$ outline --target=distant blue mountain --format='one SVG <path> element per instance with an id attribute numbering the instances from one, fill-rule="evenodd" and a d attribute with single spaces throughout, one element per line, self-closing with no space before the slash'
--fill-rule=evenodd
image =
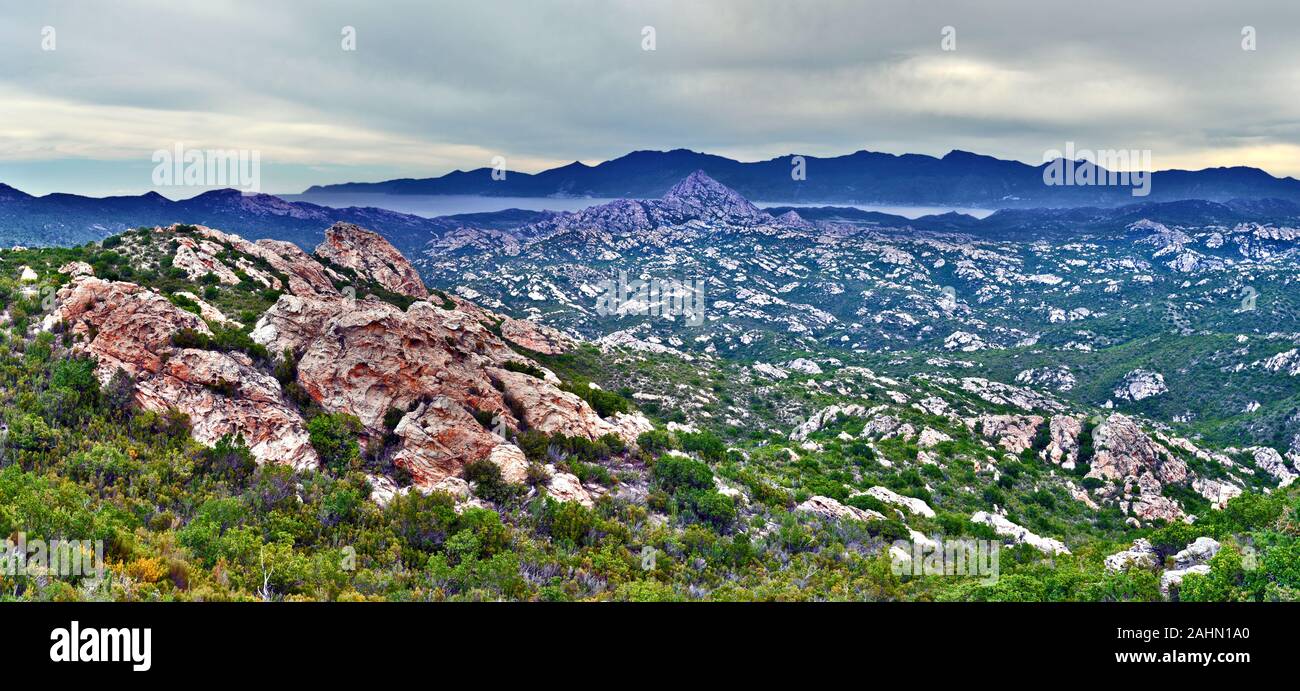
<path id="1" fill-rule="evenodd" d="M 913 218 L 843 206 L 780 206 L 759 210 L 741 195 L 701 171 L 688 171 L 663 195 L 643 201 L 621 199 L 573 213 L 513 209 L 429 218 L 372 207 L 333 208 L 301 201 L 287 201 L 268 194 L 244 195 L 236 190 L 216 190 L 176 202 L 152 192 L 138 196 L 95 198 L 68 194 L 30 195 L 0 183 L 0 246 L 72 246 L 98 240 L 134 227 L 187 223 L 207 225 L 253 239 L 270 238 L 289 240 L 309 250 L 322 240 L 324 229 L 336 222 L 349 222 L 380 232 L 403 253 L 417 252 L 432 240 L 462 228 L 541 234 L 557 228 L 580 226 L 636 232 L 698 219 L 708 222 L 721 218 L 734 223 L 778 223 L 829 222 L 854 225 L 965 233 L 988 237 L 1021 239 L 1116 230 L 1143 218 L 1172 225 L 1232 225 L 1246 221 L 1300 226 L 1300 202 L 1279 198 L 1244 197 L 1219 201 L 1203 200 L 1147 201 L 1126 204 L 1031 208 L 1004 208 L 982 219 L 954 212 Z M 639 174 L 649 181 L 651 174 L 644 166 Z M 964 165 L 985 165 L 968 159 Z"/>
<path id="2" fill-rule="evenodd" d="M 207 225 L 253 239 L 270 238 L 289 240 L 309 249 L 322 241 L 324 229 L 341 220 L 379 231 L 404 252 L 420 247 L 436 234 L 471 223 L 479 227 L 513 227 L 546 219 L 550 213 L 513 209 L 496 213 L 428 218 L 371 207 L 332 208 L 304 202 L 289 202 L 268 194 L 244 195 L 232 188 L 207 192 L 185 200 L 173 201 L 153 192 L 135 196 L 97 198 L 66 194 L 52 194 L 36 197 L 0 183 L 0 246 L 72 246 L 98 240 L 134 227 L 186 223 Z"/>
<path id="3" fill-rule="evenodd" d="M 805 156 L 806 180 L 792 179 L 792 155 L 749 163 L 678 148 L 670 151 L 637 151 L 591 167 L 578 162 L 537 173 L 508 172 L 504 180 L 493 180 L 490 168 L 452 172 L 440 177 L 312 186 L 304 194 L 363 193 L 545 197 L 550 196 L 585 196 L 609 198 L 657 198 L 693 171 L 700 170 L 749 199 L 773 201 L 897 205 L 941 205 L 992 208 L 1022 208 L 1072 206 L 1111 206 L 1190 199 L 1224 202 L 1235 199 L 1277 199 L 1300 202 L 1300 180 L 1276 177 L 1258 169 L 1243 167 L 1161 171 L 1153 174 L 1149 196 L 1134 197 L 1129 187 L 1044 185 L 1043 164 L 1038 166 L 956 150 L 940 158 L 914 154 L 896 155 L 863 151 L 836 157 Z"/>

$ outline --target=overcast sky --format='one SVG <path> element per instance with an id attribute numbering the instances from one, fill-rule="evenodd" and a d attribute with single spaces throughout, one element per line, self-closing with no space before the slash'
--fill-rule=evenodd
<path id="1" fill-rule="evenodd" d="M 1300 176 L 1300 1 L 1212 0 L 1047 2 L 1043 0 L 729 0 L 509 0 L 374 2 L 32 0 L 4 3 L 0 25 L 0 181 L 30 192 L 138 193 L 151 189 L 152 152 L 174 147 L 260 150 L 263 192 L 296 192 L 317 183 L 429 176 L 488 165 L 499 154 L 513 170 L 533 171 L 578 160 L 593 163 L 639 149 L 687 148 L 752 160 L 786 154 L 835 155 L 860 150 L 941 155 L 954 147 L 1039 164 L 1045 150 L 1065 148 L 1150 149 L 1155 169 L 1250 164 L 1280 175 Z M 355 27 L 356 51 L 343 50 L 343 27 Z M 1245 26 L 1255 27 L 1256 51 L 1242 50 Z M 656 51 L 643 51 L 644 26 L 654 26 Z M 946 26 L 955 28 L 956 51 L 941 50 Z M 43 27 L 53 27 L 54 50 L 43 50 Z M 159 190 L 171 198 L 191 195 L 175 188 Z"/>

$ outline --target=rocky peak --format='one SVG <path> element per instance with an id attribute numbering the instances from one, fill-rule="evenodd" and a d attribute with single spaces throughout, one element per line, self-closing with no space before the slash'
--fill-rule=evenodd
<path id="1" fill-rule="evenodd" d="M 664 195 L 663 200 L 702 218 L 717 217 L 728 217 L 752 219 L 763 214 L 755 206 L 737 192 L 713 179 L 701 170 L 697 170 L 675 185 Z"/>
<path id="2" fill-rule="evenodd" d="M 333 225 L 326 232 L 325 241 L 316 248 L 316 254 L 334 264 L 346 268 L 392 292 L 421 299 L 428 297 L 428 292 L 415 269 L 401 253 L 379 234 L 362 228 L 354 224 L 340 222 Z"/>

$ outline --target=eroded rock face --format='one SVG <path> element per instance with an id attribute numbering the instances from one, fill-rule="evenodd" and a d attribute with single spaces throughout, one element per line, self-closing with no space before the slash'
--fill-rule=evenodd
<path id="1" fill-rule="evenodd" d="M 326 269 L 295 244 L 285 241 L 262 239 L 250 244 L 246 241 L 233 243 L 238 250 L 263 259 L 274 269 L 286 275 L 288 283 L 288 289 L 295 294 L 302 295 L 316 294 L 333 295 L 338 293 Z M 272 284 L 268 287 L 277 288 L 278 280 L 272 277 Z"/>
<path id="2" fill-rule="evenodd" d="M 354 300 L 346 297 L 284 295 L 259 321 L 252 338 L 277 354 L 288 350 L 297 356 L 297 382 L 325 411 L 355 414 L 372 437 L 382 435 L 383 418 L 390 408 L 408 412 L 394 431 L 401 441 L 393 461 L 412 473 L 418 486 L 425 487 L 460 473 L 468 462 L 486 458 L 497 464 L 508 482 L 523 482 L 528 466 L 523 452 L 474 418 L 475 412 L 489 416 L 493 429 L 506 435 L 526 429 L 592 439 L 614 433 L 630 444 L 650 425 L 640 415 L 620 415 L 605 421 L 584 401 L 539 377 L 503 369 L 508 362 L 527 362 L 490 331 L 479 309 L 443 309 L 441 300 L 415 302 L 407 310 L 373 299 Z"/>
<path id="3" fill-rule="evenodd" d="M 500 469 L 504 481 L 509 483 L 520 484 L 526 481 L 529 462 L 523 452 L 513 444 L 500 444 L 494 448 L 487 458 Z"/>
<path id="4" fill-rule="evenodd" d="M 277 354 L 289 347 L 299 353 L 297 382 L 327 411 L 355 414 L 367 428 L 378 430 L 389 407 L 406 411 L 416 400 L 447 396 L 467 408 L 502 415 L 513 430 L 518 423 L 483 368 L 517 358 L 503 343 L 467 314 L 437 308 L 425 302 L 416 302 L 406 311 L 378 300 L 296 300 L 284 296 L 261 319 L 252 337 Z"/>
<path id="5" fill-rule="evenodd" d="M 492 313 L 462 299 L 437 294 L 430 300 L 413 267 L 380 236 L 353 226 L 335 225 L 318 251 L 331 262 L 396 293 L 421 298 L 405 309 L 378 299 L 360 298 L 335 288 L 351 280 L 289 243 L 267 240 L 255 242 L 205 227 L 156 229 L 155 233 L 176 235 L 174 264 L 196 278 L 212 274 L 225 283 L 251 282 L 285 292 L 258 322 L 251 336 L 277 357 L 287 352 L 297 367 L 297 385 L 326 411 L 355 415 L 365 427 L 362 442 L 385 435 L 384 418 L 390 410 L 404 411 L 394 431 L 393 461 L 412 475 L 419 490 L 429 491 L 456 481 L 468 462 L 486 459 L 499 467 L 506 482 L 524 483 L 530 465 L 522 450 L 505 438 L 524 429 L 593 439 L 615 433 L 630 444 L 652 426 L 641 414 L 619 414 L 604 420 L 581 398 L 560 390 L 552 373 L 540 378 L 505 369 L 508 363 L 531 364 L 493 333 L 495 329 L 526 348 L 555 354 L 574 346 L 573 340 L 551 329 Z M 286 400 L 276 379 L 245 355 L 174 347 L 171 336 L 183 328 L 211 336 L 203 318 L 173 306 L 165 297 L 135 285 L 95 279 L 87 267 L 70 265 L 64 269 L 74 280 L 58 294 L 58 307 L 45 326 L 62 321 L 80 339 L 75 347 L 97 359 L 100 379 L 107 380 L 119 367 L 137 379 L 136 399 L 150 410 L 178 409 L 190 416 L 194 438 L 209 445 L 228 433 L 241 435 L 259 461 L 314 466 L 318 461 L 297 408 Z M 588 505 L 593 500 L 574 477 L 551 480 L 552 492 Z M 228 321 L 218 310 L 190 294 L 210 321 Z M 377 478 L 376 498 L 388 501 L 400 491 Z"/>
<path id="6" fill-rule="evenodd" d="M 82 337 L 76 347 L 96 357 L 101 367 L 110 373 L 120 366 L 130 374 L 159 372 L 161 368 L 159 353 L 169 351 L 171 335 L 184 327 L 207 333 L 207 326 L 198 316 L 177 308 L 161 295 L 133 284 L 86 277 L 74 281 L 56 294 L 56 306 L 46 321 L 46 327 L 61 321 L 76 336 Z"/>
<path id="7" fill-rule="evenodd" d="M 548 466 L 548 470 L 551 471 L 551 478 L 546 487 L 546 493 L 556 501 L 565 502 L 576 502 L 589 508 L 594 506 L 594 501 L 591 496 L 586 490 L 577 476 L 569 473 L 556 471 L 554 466 Z"/>
<path id="8" fill-rule="evenodd" d="M 506 442 L 485 429 L 456 401 L 445 396 L 441 396 L 419 406 L 401 419 L 393 432 L 404 441 L 392 459 L 395 464 L 407 470 L 418 485 L 430 486 L 448 477 L 457 476 L 468 462 L 489 456 L 495 447 Z"/>
<path id="9" fill-rule="evenodd" d="M 1088 475 L 1108 482 L 1105 496 L 1121 499 L 1121 508 L 1144 520 L 1162 519 L 1171 521 L 1183 518 L 1183 511 L 1176 501 L 1162 495 L 1163 486 L 1170 483 L 1186 484 L 1190 478 L 1185 462 L 1149 438 L 1131 417 L 1114 413 L 1094 430 L 1095 455 Z"/>
<path id="10" fill-rule="evenodd" d="M 1079 447 L 1078 438 L 1082 429 L 1082 422 L 1080 418 L 1066 415 L 1058 415 L 1052 417 L 1050 421 L 1050 441 L 1043 453 L 1049 461 L 1068 470 L 1074 468 L 1078 457 Z"/>
<path id="11" fill-rule="evenodd" d="M 173 266 L 185 271 L 190 281 L 196 281 L 209 274 L 216 276 L 220 283 L 228 285 L 239 284 L 241 280 L 232 269 L 215 257 L 224 250 L 221 246 L 209 241 L 196 241 L 188 237 L 179 236 L 175 238 L 178 245 L 173 258 Z"/>
<path id="12" fill-rule="evenodd" d="M 436 292 L 430 298 L 431 302 L 445 307 L 444 301 L 450 301 L 454 309 L 470 314 L 486 326 L 500 325 L 500 334 L 505 340 L 532 351 L 546 355 L 557 355 L 573 349 L 578 344 L 575 340 L 553 328 L 527 320 L 514 318 L 495 313 L 458 296 L 441 294 Z"/>
<path id="13" fill-rule="evenodd" d="M 603 419 L 584 401 L 574 394 L 560 390 L 535 376 L 488 366 L 486 373 L 501 392 L 508 407 L 529 428 L 541 431 L 549 435 L 560 434 L 585 437 L 594 439 L 605 434 L 620 434 L 621 429 Z M 631 443 L 635 442 L 635 438 L 623 440 Z"/>
<path id="14" fill-rule="evenodd" d="M 1192 486 L 1195 491 L 1211 502 L 1214 509 L 1223 509 L 1230 500 L 1242 493 L 1242 488 L 1221 480 L 1196 478 L 1193 482 Z"/>
<path id="15" fill-rule="evenodd" d="M 1253 447 L 1245 450 L 1251 453 L 1256 466 L 1275 477 L 1279 480 L 1279 486 L 1284 487 L 1289 485 L 1298 477 L 1287 468 L 1281 455 L 1274 449 L 1266 447 Z"/>
<path id="16" fill-rule="evenodd" d="M 1096 429 L 1094 439 L 1096 452 L 1092 467 L 1102 478 L 1119 479 L 1137 476 L 1148 472 L 1162 483 L 1181 483 L 1188 479 L 1188 471 L 1185 463 L 1146 436 L 1134 421 L 1126 416 L 1115 414 Z"/>
<path id="17" fill-rule="evenodd" d="M 555 329 L 526 320 L 506 317 L 501 324 L 501 334 L 507 340 L 529 350 L 546 355 L 557 355 L 571 350 L 575 345 L 574 340 Z"/>
<path id="18" fill-rule="evenodd" d="M 316 253 L 336 265 L 350 269 L 392 292 L 421 299 L 429 295 L 417 272 L 407 259 L 380 235 L 349 223 L 336 223 L 326 231 L 325 241 L 316 248 Z"/>
<path id="19" fill-rule="evenodd" d="M 226 246 L 265 262 L 265 266 L 260 266 L 242 257 L 238 259 L 234 268 L 242 271 L 255 281 L 268 288 L 276 290 L 287 289 L 295 295 L 338 295 L 326 268 L 299 247 L 291 242 L 267 239 L 252 242 L 236 234 L 227 233 L 204 226 L 195 226 L 197 234 L 205 239 L 200 244 L 186 238 L 180 238 L 181 247 L 187 245 L 196 249 L 201 264 L 220 263 L 215 256 Z M 166 229 L 155 229 L 160 233 L 174 233 L 177 225 Z M 285 277 L 288 285 L 283 285 L 277 273 Z M 222 264 L 224 270 L 234 271 Z"/>
<path id="20" fill-rule="evenodd" d="M 1019 453 L 1032 447 L 1033 438 L 1039 425 L 1043 423 L 1043 418 L 1035 415 L 986 415 L 978 418 L 979 428 L 983 436 L 996 440 L 999 446 L 1012 453 Z"/>
<path id="21" fill-rule="evenodd" d="M 1120 506 L 1136 517 L 1146 521 L 1161 520 L 1172 522 L 1182 519 L 1186 516 L 1177 501 L 1154 493 L 1150 489 L 1140 488 L 1136 496 L 1126 492 L 1126 501 L 1121 502 Z"/>
<path id="22" fill-rule="evenodd" d="M 329 320 L 348 309 L 356 309 L 357 303 L 341 296 L 331 296 L 303 297 L 295 294 L 281 296 L 275 305 L 264 313 L 256 325 L 251 335 L 254 341 L 268 347 L 275 355 L 280 355 L 287 349 L 299 356 L 314 339 L 320 336 Z"/>
<path id="23" fill-rule="evenodd" d="M 73 350 L 95 358 L 100 382 L 107 382 L 119 368 L 136 378 L 135 400 L 145 409 L 160 412 L 174 407 L 190 416 L 192 436 L 201 443 L 214 444 L 227 433 L 241 436 L 258 462 L 288 463 L 298 467 L 314 467 L 319 460 L 309 443 L 301 416 L 283 397 L 277 380 L 261 371 L 243 354 L 173 347 L 171 335 L 184 328 L 211 335 L 205 323 L 198 316 L 176 307 L 161 295 L 129 283 L 108 281 L 82 276 L 59 291 L 51 321 L 62 321 L 78 339 Z"/>

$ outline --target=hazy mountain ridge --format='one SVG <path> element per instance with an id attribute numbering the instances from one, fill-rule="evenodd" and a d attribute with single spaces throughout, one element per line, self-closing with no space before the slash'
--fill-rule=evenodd
<path id="1" fill-rule="evenodd" d="M 470 223 L 480 227 L 511 226 L 549 217 L 550 213 L 513 209 L 484 214 L 429 218 L 372 207 L 333 208 L 300 201 L 287 201 L 269 194 L 245 195 L 234 189 L 212 190 L 188 199 L 172 201 L 153 191 L 142 195 L 98 198 L 67 194 L 53 194 L 37 197 L 0 185 L 0 246 L 69 246 L 99 240 L 131 228 L 190 222 L 226 228 L 252 239 L 282 239 L 310 249 L 323 239 L 322 229 L 335 222 L 354 223 L 374 228 L 405 252 L 420 247 L 433 236 Z"/>
<path id="2" fill-rule="evenodd" d="M 494 179 L 490 168 L 452 172 L 440 177 L 312 186 L 304 194 L 374 192 L 392 194 L 469 194 L 486 196 L 656 198 L 693 171 L 700 170 L 750 199 L 808 202 L 999 208 L 1028 208 L 1050 206 L 1119 206 L 1141 201 L 1209 200 L 1222 202 L 1238 198 L 1278 198 L 1300 203 L 1300 180 L 1275 177 L 1259 169 L 1243 167 L 1159 171 L 1152 174 L 1150 196 L 1134 198 L 1129 187 L 1044 185 L 1043 168 L 1051 164 L 1033 165 L 955 150 L 940 158 L 916 154 L 896 155 L 863 151 L 836 157 L 803 156 L 807 179 L 792 179 L 792 155 L 754 162 L 742 162 L 720 156 L 679 149 L 668 151 L 637 151 L 590 167 L 579 162 L 533 174 L 509 171 L 504 179 Z"/>
<path id="3" fill-rule="evenodd" d="M 705 199 L 705 206 L 692 209 L 673 201 L 672 188 L 702 169 L 691 169 L 670 182 L 660 183 L 661 171 L 656 172 L 649 187 L 665 191 L 573 212 L 558 212 L 511 209 L 427 218 L 371 206 L 329 207 L 303 201 L 288 201 L 269 194 L 244 195 L 233 189 L 216 190 L 175 202 L 153 192 L 141 195 L 98 198 L 59 193 L 36 197 L 7 186 L 0 186 L 0 246 L 65 246 L 95 241 L 130 228 L 196 222 L 229 229 L 248 237 L 285 239 L 309 249 L 322 239 L 320 228 L 335 222 L 354 223 L 375 229 L 406 254 L 416 254 L 427 242 L 469 230 L 498 232 L 502 237 L 545 232 L 547 223 L 633 221 L 640 216 L 655 223 L 670 224 L 690 213 L 707 218 L 723 214 L 755 214 L 758 209 L 745 209 L 737 200 L 751 206 L 745 195 L 735 191 L 736 199 Z M 1122 197 L 1115 206 L 1077 206 L 1083 199 L 1058 200 L 1071 204 L 1064 208 L 1004 208 L 982 219 L 952 212 L 909 219 L 898 215 L 841 206 L 775 207 L 765 210 L 775 217 L 793 212 L 809 221 L 833 221 L 850 225 L 965 232 L 990 237 L 1018 239 L 1112 229 L 1144 218 L 1166 223 L 1217 223 L 1264 222 L 1300 224 L 1300 202 L 1258 195 L 1250 198 L 1236 197 L 1220 201 L 1186 200 L 1163 202 Z"/>

